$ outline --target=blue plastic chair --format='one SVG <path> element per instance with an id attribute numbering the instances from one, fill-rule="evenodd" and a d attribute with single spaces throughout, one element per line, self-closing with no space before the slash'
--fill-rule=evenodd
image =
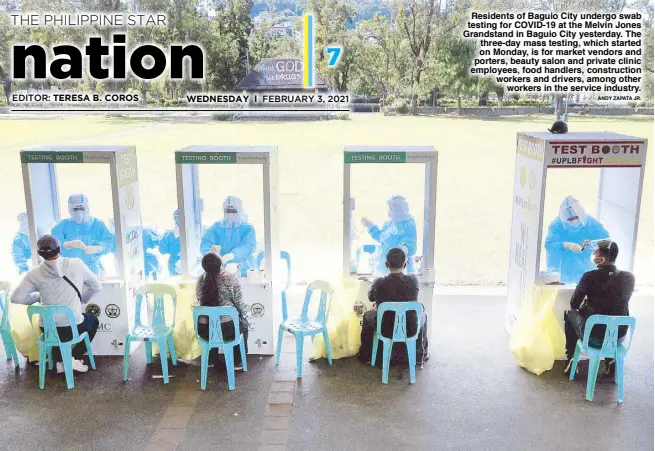
<path id="1" fill-rule="evenodd" d="M 123 379 L 125 383 L 128 378 L 128 368 L 130 352 L 130 343 L 134 341 L 144 341 L 146 350 L 146 364 L 152 364 L 152 342 L 157 343 L 159 350 L 164 384 L 169 383 L 168 366 L 168 350 L 170 350 L 172 364 L 177 366 L 177 359 L 172 335 L 175 323 L 177 291 L 172 285 L 156 283 L 144 284 L 137 292 L 135 319 L 135 326 L 131 333 L 126 334 L 125 341 Z M 143 297 L 154 296 L 154 304 L 153 315 L 149 325 L 143 325 L 141 316 Z M 172 300 L 173 306 L 173 321 L 170 326 L 166 324 L 165 307 L 165 296 L 169 296 Z"/>
<path id="2" fill-rule="evenodd" d="M 286 262 L 287 266 L 287 279 L 284 288 L 281 293 L 282 301 L 283 314 L 283 318 L 287 318 L 287 301 L 286 290 L 290 286 L 291 274 L 291 265 L 290 254 L 286 251 L 280 251 L 280 258 Z M 260 269 L 262 261 L 265 257 L 265 252 L 263 251 L 257 255 L 256 260 L 256 267 Z"/>
<path id="3" fill-rule="evenodd" d="M 618 386 L 618 403 L 623 403 L 624 385 L 623 375 L 624 359 L 631 345 L 636 322 L 635 317 L 621 316 L 592 315 L 587 319 L 583 339 L 577 341 L 576 348 L 569 377 L 570 381 L 574 379 L 581 352 L 587 354 L 589 358 L 589 365 L 586 394 L 586 399 L 592 402 L 601 359 L 610 358 L 615 360 L 616 369 L 615 374 L 615 381 Z M 602 344 L 590 337 L 591 331 L 594 325 L 606 325 L 604 338 Z M 629 337 L 628 346 L 624 345 L 626 335 L 619 341 L 618 334 L 619 326 L 629 326 Z"/>
<path id="4" fill-rule="evenodd" d="M 78 333 L 77 326 L 73 312 L 70 307 L 58 305 L 32 305 L 27 308 L 28 319 L 33 325 L 32 316 L 37 314 L 42 318 L 44 332 L 42 334 L 40 328 L 37 332 L 38 336 L 37 340 L 39 347 L 39 388 L 44 390 L 47 361 L 49 371 L 53 369 L 54 363 L 52 355 L 52 347 L 59 347 L 61 353 L 68 390 L 74 388 L 74 378 L 72 366 L 72 347 L 82 341 L 85 343 L 91 368 L 95 370 L 96 366 L 89 337 L 87 332 Z M 72 331 L 72 339 L 66 342 L 62 342 L 59 337 L 55 320 L 55 316 L 64 316 L 68 321 Z"/>
<path id="5" fill-rule="evenodd" d="M 243 372 L 247 371 L 247 365 L 245 345 L 245 340 L 243 334 L 240 330 L 238 312 L 235 307 L 228 306 L 220 307 L 205 307 L 197 306 L 193 308 L 193 321 L 197 339 L 201 347 L 201 389 L 206 391 L 206 385 L 208 369 L 209 353 L 212 348 L 218 348 L 223 350 L 227 369 L 229 390 L 235 390 L 234 346 L 238 344 L 240 349 Z M 234 323 L 235 333 L 235 338 L 230 341 L 225 341 L 223 335 L 221 325 L 221 317 L 229 316 Z M 198 331 L 198 317 L 207 315 L 209 323 L 209 340 L 206 340 L 199 336 Z"/>
<path id="6" fill-rule="evenodd" d="M 328 335 L 326 326 L 328 311 L 328 296 L 331 298 L 333 290 L 329 283 L 324 281 L 314 281 L 308 286 L 300 318 L 288 320 L 287 313 L 286 298 L 283 298 L 283 320 L 279 327 L 276 358 L 276 365 L 279 364 L 282 347 L 284 331 L 287 331 L 294 335 L 296 345 L 297 375 L 298 379 L 302 377 L 302 369 L 304 338 L 308 336 L 312 337 L 312 342 L 315 335 L 322 333 L 324 339 L 325 347 L 329 364 L 332 365 L 332 359 Z M 320 303 L 316 318 L 312 321 L 308 316 L 309 308 L 312 295 L 315 290 L 320 291 Z"/>
<path id="7" fill-rule="evenodd" d="M 371 366 L 375 366 L 377 355 L 379 341 L 383 341 L 383 357 L 382 380 L 382 384 L 388 384 L 389 369 L 392 347 L 393 343 L 401 342 L 405 343 L 408 355 L 410 375 L 410 383 L 414 384 L 416 381 L 415 369 L 416 365 L 416 344 L 422 323 L 423 307 L 419 302 L 385 302 L 380 304 L 377 310 L 377 327 L 372 350 Z M 384 337 L 381 332 L 384 313 L 388 311 L 395 312 L 395 317 L 393 334 L 391 338 Z M 406 317 L 408 311 L 415 311 L 418 323 L 415 335 L 408 337 L 406 327 Z"/>
<path id="8" fill-rule="evenodd" d="M 0 337 L 3 342 L 6 354 L 7 360 L 13 360 L 15 367 L 19 366 L 18 356 L 14 340 L 13 339 L 10 328 L 10 297 L 11 287 L 8 282 L 0 282 Z"/>

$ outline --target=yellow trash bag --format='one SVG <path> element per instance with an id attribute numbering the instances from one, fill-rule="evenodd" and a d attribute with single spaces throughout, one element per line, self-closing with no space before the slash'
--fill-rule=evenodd
<path id="1" fill-rule="evenodd" d="M 367 297 L 369 283 L 358 280 L 345 280 L 334 292 L 329 307 L 327 327 L 331 350 L 332 358 L 337 359 L 354 356 L 358 353 L 361 343 L 361 323 L 363 315 L 371 305 Z M 315 336 L 313 344 L 313 353 L 310 360 L 314 360 L 327 357 L 325 350 L 323 336 L 320 334 Z"/>
<path id="2" fill-rule="evenodd" d="M 196 337 L 193 322 L 193 305 L 196 301 L 195 294 L 195 286 L 192 284 L 185 284 L 180 287 L 175 281 L 170 280 L 165 283 L 170 283 L 177 288 L 177 304 L 175 324 L 173 332 L 173 339 L 177 358 L 181 360 L 193 360 L 197 358 L 201 355 L 201 349 Z M 170 310 L 167 304 L 166 309 L 166 319 L 168 325 L 172 320 L 172 307 Z M 152 350 L 154 356 L 159 355 L 159 348 L 157 344 L 153 343 Z"/>
<path id="3" fill-rule="evenodd" d="M 565 339 L 564 334 L 555 317 L 553 311 L 558 292 L 557 288 L 545 288 L 541 287 L 535 290 L 532 300 L 524 303 L 510 336 L 510 349 L 515 359 L 520 366 L 537 375 L 552 369 L 555 360 L 562 355 L 565 345 Z"/>
<path id="4" fill-rule="evenodd" d="M 37 340 L 38 322 L 38 315 L 33 316 L 34 329 L 29 321 L 27 313 L 27 305 L 10 304 L 10 323 L 11 331 L 17 350 L 25 357 L 31 361 L 38 361 L 39 357 L 39 350 Z"/>

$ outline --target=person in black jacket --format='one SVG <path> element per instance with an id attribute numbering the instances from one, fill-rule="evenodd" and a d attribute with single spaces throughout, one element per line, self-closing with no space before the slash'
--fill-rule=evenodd
<path id="1" fill-rule="evenodd" d="M 417 301 L 419 291 L 418 280 L 416 276 L 403 274 L 407 264 L 407 256 L 401 248 L 392 248 L 387 255 L 385 265 L 389 271 L 388 275 L 375 280 L 368 294 L 370 302 L 375 302 L 376 306 L 374 310 L 367 311 L 364 315 L 363 320 L 359 356 L 360 360 L 369 363 L 371 358 L 372 345 L 377 326 L 377 307 L 384 302 L 404 302 Z M 423 333 L 427 326 L 426 314 L 423 314 L 421 330 L 418 337 L 417 350 L 417 363 L 421 364 L 428 359 L 428 339 Z M 382 320 L 382 335 L 386 337 L 393 336 L 394 319 L 395 313 L 386 311 Z M 392 364 L 406 363 L 407 359 L 405 347 L 399 345 L 393 347 L 391 359 Z M 408 311 L 406 317 L 406 330 L 408 336 L 412 336 L 416 333 L 417 323 L 416 312 Z M 380 361 L 382 353 L 379 348 L 378 359 Z"/>
<path id="2" fill-rule="evenodd" d="M 577 286 L 571 300 L 571 310 L 565 313 L 565 326 L 567 365 L 565 373 L 569 373 L 578 338 L 583 339 L 586 320 L 592 315 L 629 316 L 628 304 L 635 288 L 635 278 L 630 272 L 618 270 L 615 263 L 619 251 L 617 243 L 609 241 L 604 241 L 599 243 L 592 256 L 594 263 L 598 265 L 598 269 L 584 273 Z M 595 325 L 592 330 L 590 336 L 590 344 L 600 347 L 604 339 L 605 325 Z M 615 369 L 614 360 L 607 360 L 607 366 L 606 375 L 612 376 Z M 619 331 L 619 340 L 627 334 L 627 326 L 620 326 Z"/>

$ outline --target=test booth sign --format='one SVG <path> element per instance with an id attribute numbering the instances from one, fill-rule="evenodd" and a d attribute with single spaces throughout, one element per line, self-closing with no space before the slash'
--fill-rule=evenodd
<path id="1" fill-rule="evenodd" d="M 632 272 L 635 251 L 641 194 L 646 161 L 647 139 L 606 132 L 587 132 L 560 134 L 553 134 L 546 132 L 527 132 L 518 134 L 516 159 L 508 284 L 508 311 L 507 325 L 510 331 L 524 303 L 532 298 L 533 290 L 539 286 L 539 268 L 542 246 L 543 215 L 547 170 L 563 168 L 581 170 L 585 168 L 601 168 L 595 216 L 610 233 L 610 239 L 618 244 L 621 250 L 616 266 Z M 560 286 L 554 314 L 563 327 L 563 312 L 567 307 L 575 286 Z"/>
<path id="2" fill-rule="evenodd" d="M 116 241 L 115 262 L 117 275 L 102 281 L 102 291 L 87 304 L 86 311 L 97 315 L 100 323 L 98 333 L 92 344 L 95 355 L 124 355 L 123 344 L 124 338 L 134 325 L 136 289 L 144 278 L 144 265 L 136 149 L 132 146 L 47 146 L 36 149 L 21 151 L 21 156 L 33 265 L 39 264 L 35 245 L 39 237 L 50 232 L 51 228 L 62 219 L 59 207 L 59 195 L 55 164 L 59 163 L 98 164 L 109 164 L 110 173 L 113 213 Z M 132 343 L 131 352 L 140 344 Z"/>

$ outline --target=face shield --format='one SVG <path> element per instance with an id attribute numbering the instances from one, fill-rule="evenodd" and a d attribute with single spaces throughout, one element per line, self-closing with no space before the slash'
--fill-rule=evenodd
<path id="1" fill-rule="evenodd" d="M 71 219 L 76 223 L 80 224 L 86 222 L 90 222 L 90 216 L 88 204 L 88 200 L 85 195 L 80 194 L 75 195 L 71 195 L 68 200 L 68 208 Z"/>
<path id="2" fill-rule="evenodd" d="M 246 217 L 243 211 L 242 202 L 239 198 L 232 196 L 228 196 L 223 205 L 225 223 L 227 227 L 234 227 L 238 226 L 247 221 Z"/>
<path id="3" fill-rule="evenodd" d="M 29 231 L 28 222 L 28 218 L 26 213 L 20 213 L 17 218 L 17 220 L 19 224 L 19 233 L 26 235 L 28 235 L 28 229 Z"/>
<path id="4" fill-rule="evenodd" d="M 405 221 L 411 219 L 411 215 L 409 211 L 409 207 L 407 202 L 404 197 L 400 196 L 393 196 L 387 201 L 389 208 L 388 215 L 391 220 L 395 222 Z"/>
<path id="5" fill-rule="evenodd" d="M 569 195 L 562 203 L 560 206 L 560 219 L 565 226 L 576 229 L 582 226 L 586 223 L 586 214 L 584 209 L 576 199 Z"/>

